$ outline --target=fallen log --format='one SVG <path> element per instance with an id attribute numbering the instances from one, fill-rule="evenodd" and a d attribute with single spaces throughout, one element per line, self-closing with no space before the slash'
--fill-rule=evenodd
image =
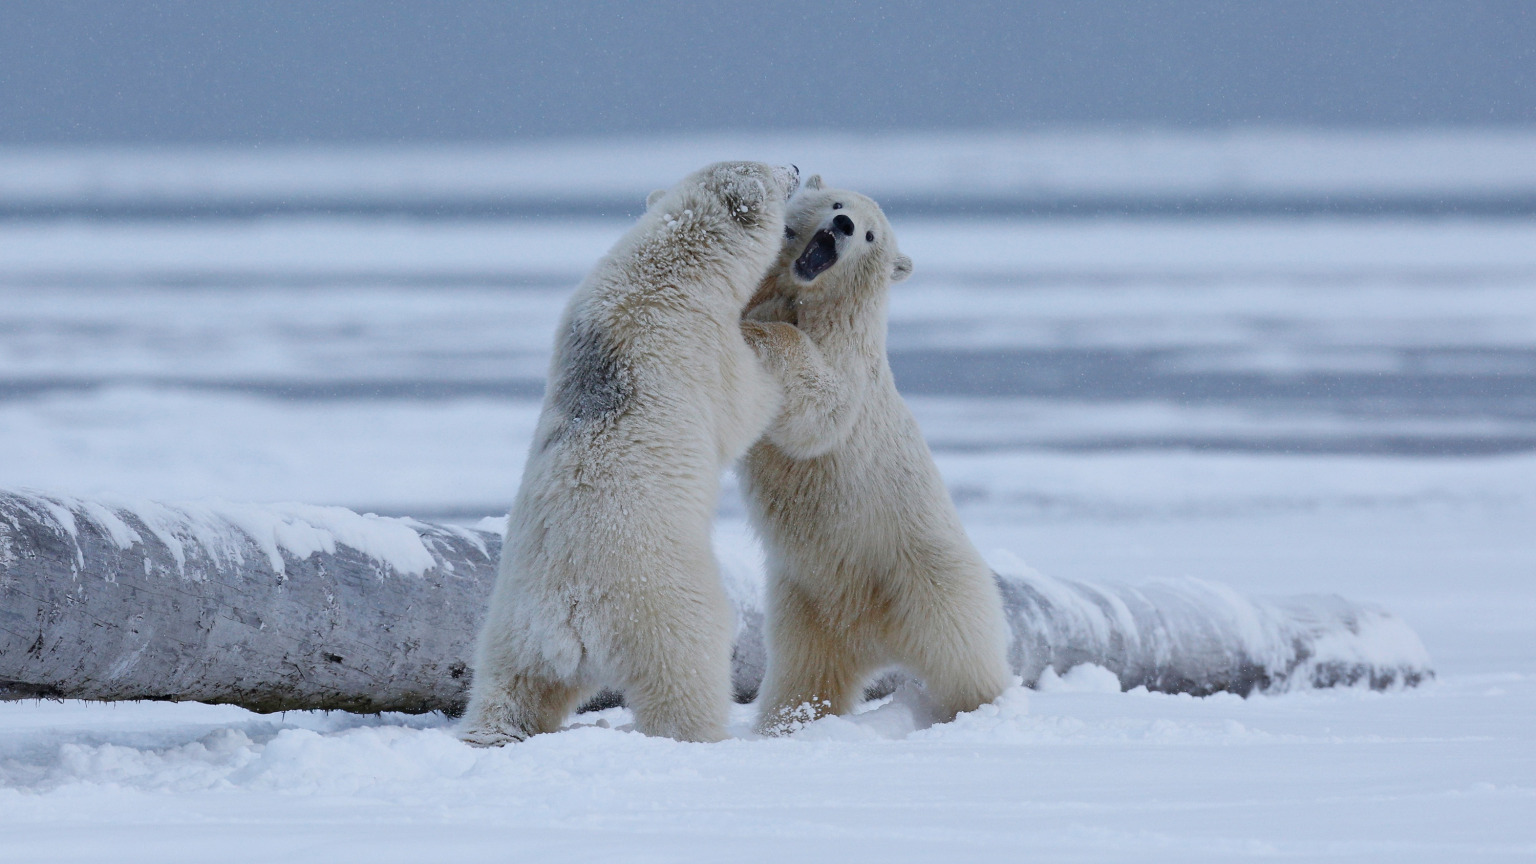
<path id="1" fill-rule="evenodd" d="M 495 532 L 304 505 L 111 503 L 32 493 L 0 492 L 0 698 L 149 699 L 237 704 L 261 712 L 308 709 L 458 713 L 466 702 L 473 642 L 494 577 L 501 539 Z M 1049 667 L 1062 674 L 1079 663 L 1097 663 L 1117 673 L 1124 687 L 1199 694 L 1345 685 L 1413 686 L 1432 674 L 1424 648 L 1407 624 L 1382 610 L 1331 597 L 1255 600 L 1198 580 L 1108 587 L 1048 578 L 1003 561 L 998 578 L 1013 635 L 1009 658 L 1025 683 L 1031 684 Z M 733 672 L 737 699 L 753 699 L 763 672 L 761 573 L 743 554 L 722 562 L 738 620 Z"/>

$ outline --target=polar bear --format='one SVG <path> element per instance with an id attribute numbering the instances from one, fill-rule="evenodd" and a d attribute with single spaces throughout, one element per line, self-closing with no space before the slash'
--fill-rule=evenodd
<path id="1" fill-rule="evenodd" d="M 750 514 L 768 557 L 768 663 L 759 724 L 764 734 L 782 733 L 801 720 L 850 710 L 871 675 L 892 663 L 919 677 L 946 719 L 995 699 L 1013 680 L 1007 660 L 1007 626 L 992 572 L 969 541 L 916 422 L 896 390 L 885 349 L 888 285 L 906 278 L 912 270 L 877 203 L 855 192 L 825 188 L 816 176 L 790 201 L 784 249 L 751 302 L 742 328 L 774 373 L 787 383 L 781 414 L 744 459 L 740 471 Z"/>
<path id="2" fill-rule="evenodd" d="M 578 700 L 608 686 L 623 692 L 642 733 L 691 741 L 721 740 L 728 709 L 733 618 L 712 556 L 711 529 L 722 469 L 740 457 L 774 418 L 781 391 L 742 337 L 741 311 L 781 248 L 785 202 L 798 185 L 798 171 L 747 161 L 711 164 L 648 200 L 648 210 L 578 287 L 562 318 L 540 418 L 508 524 L 498 575 L 477 645 L 470 701 L 458 735 L 469 743 L 495 745 L 558 729 Z"/>

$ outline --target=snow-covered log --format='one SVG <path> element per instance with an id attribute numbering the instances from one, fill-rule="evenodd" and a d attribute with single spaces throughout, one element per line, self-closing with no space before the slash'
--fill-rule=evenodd
<path id="1" fill-rule="evenodd" d="M 1117 675 L 1124 690 L 1142 686 L 1153 691 L 1204 695 L 1224 691 L 1246 696 L 1255 691 L 1361 685 L 1380 690 L 1396 686 L 1415 686 L 1433 676 L 1427 652 L 1416 634 L 1403 620 L 1380 608 L 1325 594 L 1253 599 L 1216 583 L 1191 578 L 1111 586 L 1054 579 L 1032 571 L 1015 560 L 994 563 L 1012 633 L 1010 663 L 1025 682 L 1035 682 L 1048 666 L 1060 674 L 1083 662 L 1107 667 Z"/>
<path id="2" fill-rule="evenodd" d="M 106 503 L 39 494 L 0 492 L 0 697 L 187 700 L 238 704 L 260 711 L 323 709 L 457 713 L 466 701 L 472 643 L 492 584 L 501 541 L 497 533 L 304 505 Z M 1386 612 L 1330 597 L 1258 601 L 1197 581 L 1113 588 L 1056 580 L 1001 561 L 999 580 L 1013 633 L 1010 659 L 1027 684 L 1052 666 L 1060 673 L 1087 661 L 1112 669 L 1126 687 L 1201 694 L 1363 683 L 1375 688 L 1415 684 L 1431 674 L 1423 647 L 1407 625 Z M 763 672 L 760 570 L 726 560 L 726 582 L 738 612 L 734 676 L 738 699 L 752 699 Z"/>
<path id="3" fill-rule="evenodd" d="M 485 604 L 498 550 L 485 533 L 354 513 L 341 508 L 302 506 L 111 504 L 32 494 L 0 493 L 0 684 L 13 694 L 108 700 L 163 699 L 234 703 L 260 711 L 319 708 L 364 712 L 451 709 L 464 703 L 470 647 Z"/>

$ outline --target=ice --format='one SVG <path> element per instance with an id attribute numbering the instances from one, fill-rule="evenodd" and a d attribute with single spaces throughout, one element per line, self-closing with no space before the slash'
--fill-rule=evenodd
<path id="1" fill-rule="evenodd" d="M 1231 297 L 1230 286 L 1204 284 L 1235 276 L 1280 287 L 1346 283 L 1439 282 L 1461 278 L 1477 283 L 1519 280 L 1536 270 L 1535 227 L 1529 221 L 1473 218 L 1363 220 L 1328 217 L 1308 219 L 1250 218 L 1139 221 L 1114 218 L 1072 221 L 918 217 L 892 222 L 919 275 L 983 284 L 1177 284 L 1196 289 L 1173 300 L 1194 307 L 1204 296 Z M 106 280 L 151 286 L 169 284 L 329 283 L 340 289 L 361 281 L 384 286 L 428 282 L 450 286 L 528 283 L 571 287 L 628 227 L 624 219 L 507 219 L 418 223 L 402 219 L 295 217 L 254 222 L 17 220 L 0 222 L 0 283 L 88 286 Z M 976 298 L 1015 308 L 1030 303 L 1030 293 L 1000 294 Z M 1296 308 L 1298 299 L 1281 292 L 1264 292 L 1247 300 Z M 1146 301 L 1096 310 L 1103 315 L 1134 313 L 1146 307 Z M 1344 298 L 1341 311 L 1360 308 L 1380 293 Z M 894 291 L 899 308 L 915 284 L 905 282 Z M 1406 309 L 1374 309 L 1374 314 L 1398 318 Z M 1311 307 L 1308 317 L 1330 318 L 1327 308 Z M 240 303 L 239 294 L 201 300 Z M 278 307 L 261 310 L 266 316 L 284 311 Z M 1079 306 L 1092 296 L 1076 292 Z"/>
<path id="2" fill-rule="evenodd" d="M 714 160 L 750 158 L 777 164 L 793 160 L 841 187 L 861 189 L 875 197 L 945 195 L 971 198 L 1077 196 L 1256 195 L 1527 194 L 1536 187 L 1536 171 L 1529 157 L 1536 140 L 1529 130 L 1514 128 L 1398 131 L 1247 129 L 1223 131 L 1038 131 L 1031 133 L 786 134 L 657 136 L 605 141 L 561 140 L 512 145 L 111 149 L 66 151 L 17 148 L 0 151 L 0 202 L 374 202 L 572 198 L 642 202 L 647 194 Z"/>
<path id="3" fill-rule="evenodd" d="M 267 278 L 339 279 L 344 282 L 369 277 L 378 282 L 435 280 L 457 282 L 503 281 L 507 272 L 536 282 L 573 281 L 623 233 L 624 223 L 612 220 L 560 221 L 553 225 L 527 221 L 509 226 L 494 223 L 416 224 L 401 220 L 355 221 L 317 218 L 258 222 L 254 225 L 57 221 L 7 223 L 0 232 L 0 273 L 8 283 L 25 280 L 67 284 L 106 279 L 134 282 L 210 277 L 238 283 Z M 95 250 L 85 259 L 73 253 L 81 247 Z"/>

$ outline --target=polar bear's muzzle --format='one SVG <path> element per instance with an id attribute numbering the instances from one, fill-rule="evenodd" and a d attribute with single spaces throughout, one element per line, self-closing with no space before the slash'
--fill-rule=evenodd
<path id="1" fill-rule="evenodd" d="M 794 263 L 794 272 L 801 279 L 807 282 L 811 281 L 838 261 L 837 239 L 833 231 L 827 228 L 822 228 L 815 233 L 806 247 Z"/>

